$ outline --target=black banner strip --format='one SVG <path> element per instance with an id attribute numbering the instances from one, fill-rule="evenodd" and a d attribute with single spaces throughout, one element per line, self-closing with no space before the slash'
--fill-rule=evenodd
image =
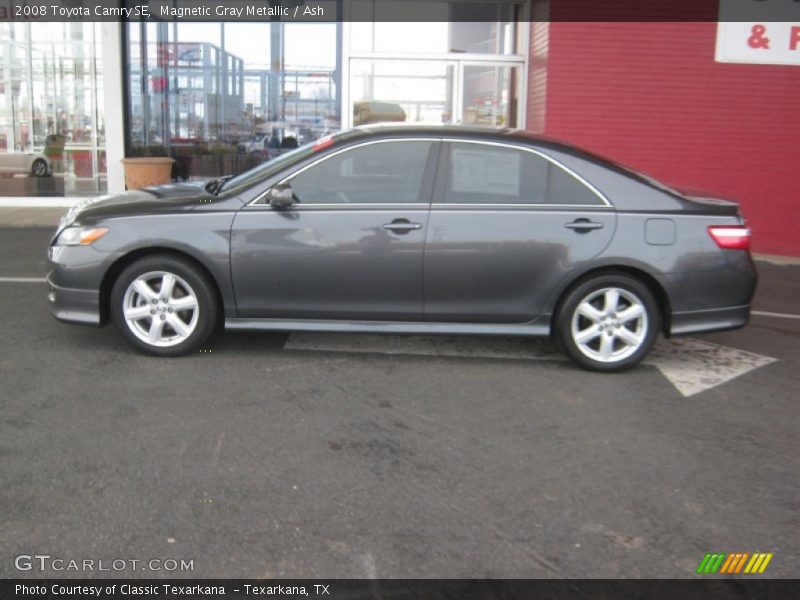
<path id="1" fill-rule="evenodd" d="M 154 21 L 303 22 L 458 22 L 569 21 L 592 22 L 727 21 L 800 22 L 800 0 L 530 0 L 449 1 L 444 0 L 262 0 L 0 0 L 0 22 Z"/>
<path id="2" fill-rule="evenodd" d="M 284 600 L 547 600 L 636 600 L 640 599 L 719 600 L 787 600 L 800 597 L 800 580 L 782 580 L 709 577 L 705 579 L 683 580 L 427 580 L 203 580 L 117 580 L 109 579 L 69 580 L 4 580 L 0 585 L 0 597 L 4 600 L 28 598 L 69 600 L 94 598 L 101 600 L 131 599 L 224 598 L 280 598 Z"/>

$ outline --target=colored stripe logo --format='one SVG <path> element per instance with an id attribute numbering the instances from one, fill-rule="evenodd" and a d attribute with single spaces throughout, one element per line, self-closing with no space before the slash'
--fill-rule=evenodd
<path id="1" fill-rule="evenodd" d="M 714 574 L 718 573 L 723 574 L 759 574 L 764 573 L 773 556 L 773 553 L 707 553 L 697 568 L 696 573 L 701 574 Z"/>

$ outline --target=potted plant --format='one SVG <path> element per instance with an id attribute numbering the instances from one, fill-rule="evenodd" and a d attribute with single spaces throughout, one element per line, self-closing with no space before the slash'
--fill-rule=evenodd
<path id="1" fill-rule="evenodd" d="M 141 149 L 135 149 L 132 156 L 122 159 L 125 175 L 125 184 L 127 189 L 137 189 L 170 183 L 172 179 L 173 158 L 166 156 L 166 149 L 162 146 L 151 146 Z"/>

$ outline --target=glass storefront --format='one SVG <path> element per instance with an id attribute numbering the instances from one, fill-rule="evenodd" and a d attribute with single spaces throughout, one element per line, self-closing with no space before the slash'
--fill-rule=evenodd
<path id="1" fill-rule="evenodd" d="M 461 66 L 462 88 L 462 122 L 467 125 L 492 126 L 518 128 L 520 124 L 518 112 L 521 108 L 519 100 L 521 69 L 520 65 L 498 64 L 472 64 L 466 63 Z"/>
<path id="2" fill-rule="evenodd" d="M 455 69 L 455 65 L 446 61 L 382 59 L 353 59 L 350 63 L 350 90 L 353 101 L 353 125 L 392 121 L 431 124 L 455 123 Z"/>
<path id="3" fill-rule="evenodd" d="M 442 20 L 437 22 L 388 22 L 401 17 L 403 5 L 385 0 L 352 0 L 352 6 L 375 21 L 348 23 L 348 49 L 347 56 L 349 76 L 347 126 L 386 121 L 399 121 L 428 124 L 462 124 L 482 126 L 522 127 L 523 111 L 522 93 L 524 89 L 528 24 L 525 17 L 526 3 L 510 1 L 486 2 L 425 2 L 426 9 Z"/>
<path id="4" fill-rule="evenodd" d="M 494 127 L 520 127 L 520 105 L 519 99 L 522 65 L 517 63 L 470 62 L 461 60 L 401 59 L 351 59 L 350 72 L 353 126 L 382 122 L 404 122 L 426 124 L 458 124 Z"/>
<path id="5" fill-rule="evenodd" d="M 243 172 L 286 151 L 341 128 L 340 63 L 341 23 L 292 23 L 127 23 L 127 56 L 129 91 L 127 156 L 172 156 L 176 161 L 173 173 L 176 179 L 200 179 Z"/>
<path id="6" fill-rule="evenodd" d="M 0 23 L 0 178 L 0 196 L 52 196 L 94 194 L 106 190 L 102 68 L 99 27 L 97 23 Z"/>
<path id="7" fill-rule="evenodd" d="M 235 23 L 130 23 L 125 26 L 128 93 L 126 156 L 172 156 L 176 161 L 173 176 L 177 179 L 200 179 L 240 173 L 295 147 L 346 127 L 383 122 L 522 127 L 522 117 L 527 26 L 523 12 L 526 1 L 471 2 L 463 1 L 425 2 L 426 7 L 441 14 L 439 22 L 395 22 L 402 3 L 379 0 L 353 0 L 349 3 L 363 16 L 367 10 L 374 21 L 338 23 L 293 23 L 271 22 Z"/>
<path id="8" fill-rule="evenodd" d="M 107 188 L 105 110 L 111 111 L 108 125 L 118 131 L 124 118 L 125 156 L 170 156 L 176 159 L 172 177 L 178 180 L 201 179 L 241 173 L 290 149 L 346 127 L 383 122 L 522 127 L 526 70 L 527 26 L 524 1 L 507 0 L 488 2 L 432 0 L 424 3 L 441 21 L 407 23 L 397 21 L 400 3 L 383 0 L 343 0 L 368 12 L 374 20 L 363 22 L 133 22 L 122 24 L 123 106 L 104 106 L 101 23 L 0 23 L 0 196 L 67 196 L 103 193 Z M 119 54 L 109 62 L 108 80 L 116 78 Z M 122 153 L 122 140 L 114 137 L 114 155 Z M 115 183 L 119 171 L 115 162 L 112 172 Z"/>

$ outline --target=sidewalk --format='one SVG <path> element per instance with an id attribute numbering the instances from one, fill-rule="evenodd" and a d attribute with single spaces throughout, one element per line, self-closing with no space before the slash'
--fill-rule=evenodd
<path id="1" fill-rule="evenodd" d="M 68 209 L 67 207 L 49 207 L 41 208 L 19 207 L 0 207 L 0 227 L 55 227 L 58 223 L 59 219 L 65 214 Z"/>
<path id="2" fill-rule="evenodd" d="M 55 227 L 60 219 L 68 210 L 67 206 L 59 207 L 46 207 L 38 208 L 24 207 L 0 207 L 0 228 L 9 227 L 15 228 L 20 227 Z M 778 265 L 800 265 L 800 257 L 795 257 L 765 254 L 753 254 L 756 260 L 767 262 Z"/>

